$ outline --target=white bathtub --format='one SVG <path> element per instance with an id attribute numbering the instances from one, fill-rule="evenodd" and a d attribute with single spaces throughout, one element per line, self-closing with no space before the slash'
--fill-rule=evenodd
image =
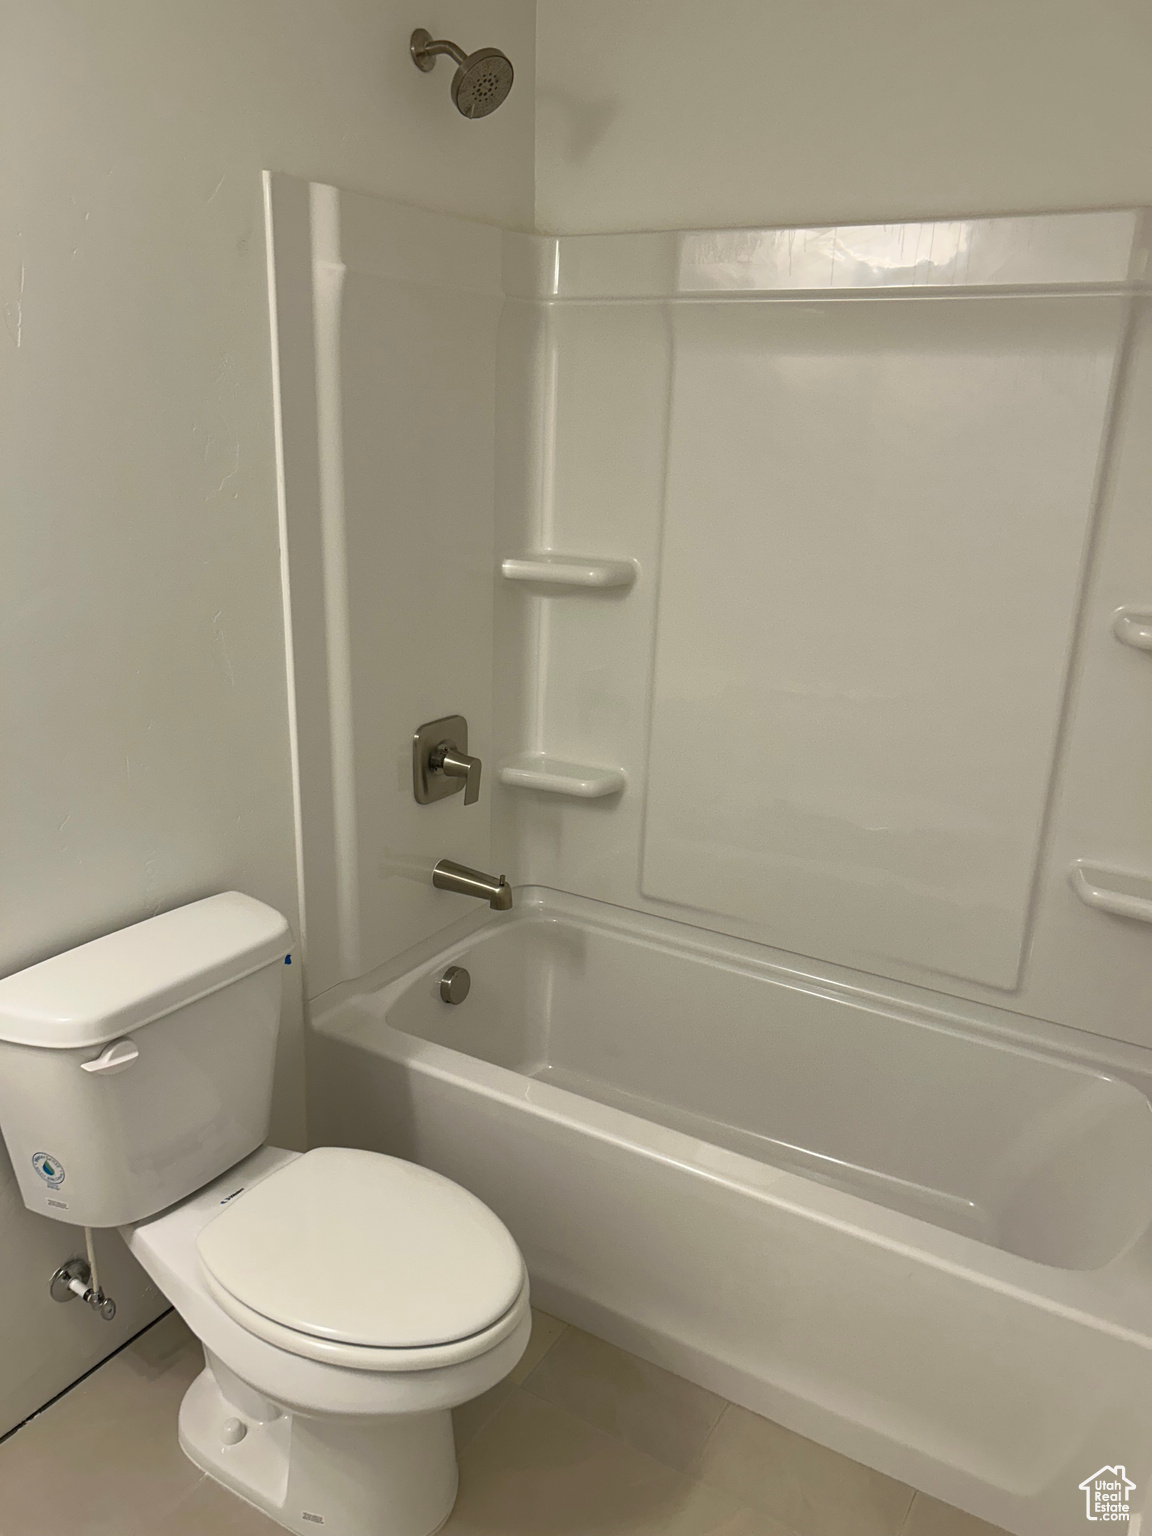
<path id="1" fill-rule="evenodd" d="M 1152 1464 L 1152 1074 L 1148 1054 L 976 1008 L 967 1017 L 931 1011 L 905 991 L 899 1003 L 769 959 L 754 946 L 553 893 L 525 892 L 512 915 L 471 920 L 451 945 L 415 952 L 371 991 L 335 1000 L 315 1018 L 313 1136 L 410 1156 L 467 1185 L 503 1217 L 521 1244 L 542 1306 L 843 1452 L 1025 1536 L 1071 1536 L 1087 1528 L 1081 1483 L 1103 1465 L 1124 1464 L 1143 1501 Z M 473 990 L 462 1006 L 443 1004 L 437 982 L 448 963 L 467 966 Z"/>

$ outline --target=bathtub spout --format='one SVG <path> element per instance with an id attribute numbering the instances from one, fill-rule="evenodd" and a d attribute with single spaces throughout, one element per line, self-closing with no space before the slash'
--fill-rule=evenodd
<path id="1" fill-rule="evenodd" d="M 498 877 L 461 865 L 449 860 L 441 860 L 434 867 L 432 881 L 434 887 L 480 898 L 486 900 L 494 911 L 505 911 L 511 909 L 513 902 L 512 889 L 502 874 Z"/>

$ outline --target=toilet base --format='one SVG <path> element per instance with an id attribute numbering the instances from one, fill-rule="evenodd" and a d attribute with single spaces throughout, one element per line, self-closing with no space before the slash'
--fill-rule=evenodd
<path id="1" fill-rule="evenodd" d="M 375 1417 L 308 1417 L 281 1410 L 221 1369 L 220 1375 L 233 1390 L 226 1396 L 210 1362 L 185 1393 L 179 1416 L 179 1441 L 186 1455 L 208 1475 L 298 1536 L 433 1536 L 447 1520 L 456 1498 L 457 1471 L 450 1411 Z"/>

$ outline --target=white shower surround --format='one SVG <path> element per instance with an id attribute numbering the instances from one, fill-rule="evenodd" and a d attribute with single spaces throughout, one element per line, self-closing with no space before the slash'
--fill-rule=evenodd
<path id="1" fill-rule="evenodd" d="M 1152 448 L 1143 425 L 1152 404 L 1147 214 L 1127 211 L 852 228 L 533 237 L 274 176 L 267 190 L 310 993 L 370 972 L 468 907 L 426 879 L 438 856 L 505 868 L 513 881 L 562 889 L 1135 1043 L 1152 1044 L 1152 977 L 1145 926 L 1091 909 L 1082 865 L 1152 910 L 1152 810 L 1142 766 L 1152 755 L 1148 656 L 1116 639 L 1115 611 L 1152 609 Z M 467 715 L 491 790 L 479 807 L 416 807 L 408 790 L 410 730 L 450 708 Z"/>
<path id="2" fill-rule="evenodd" d="M 319 1025 L 312 1074 L 315 1134 L 416 1156 L 471 1187 L 510 1222 L 538 1288 L 564 1314 L 857 1457 L 1027 1536 L 1079 1529 L 1076 1484 L 1102 1460 L 1152 1472 L 1151 1265 L 1140 1177 L 1152 1084 L 1152 661 L 1141 651 L 1139 613 L 1152 609 L 1152 407 L 1147 218 L 1140 210 L 845 229 L 534 238 L 274 176 L 267 187 L 308 986 Z M 821 1157 L 840 1157 L 817 1114 L 783 1170 L 756 1138 L 791 1139 L 739 1093 L 828 1041 L 794 1085 L 795 1105 L 812 1110 L 849 1058 L 840 1119 L 863 1139 L 848 1187 L 829 1188 Z M 448 856 L 507 874 L 555 932 L 595 958 L 576 976 L 532 945 L 534 908 L 447 949 L 451 937 L 485 926 L 464 899 L 430 885 L 433 863 Z M 486 795 L 466 812 L 458 799 L 417 808 L 410 792 L 410 732 L 454 709 L 470 718 L 470 748 L 486 765 Z M 435 969 L 468 951 L 468 965 L 499 973 L 500 1007 L 432 1004 Z M 627 1030 L 667 1072 L 663 1087 L 637 1089 L 617 1080 Z M 711 1072 L 707 1047 L 736 1012 L 746 1073 Z M 1094 1075 L 1086 1099 L 1045 1097 L 1069 1062 Z M 582 1020 L 589 1046 L 580 1071 L 553 1071 Z M 1012 1206 L 1007 1169 L 1033 1156 L 1035 1180 Z M 1031 1145 L 1014 1142 L 1013 1105 L 1032 1104 Z M 893 1115 L 903 1114 L 906 1168 L 892 1166 Z M 684 1093 L 712 1084 L 708 1111 L 685 1110 Z M 436 1044 L 450 1012 L 462 1034 Z"/>

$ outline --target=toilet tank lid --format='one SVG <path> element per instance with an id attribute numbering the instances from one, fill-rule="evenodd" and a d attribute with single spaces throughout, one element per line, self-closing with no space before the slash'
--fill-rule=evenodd
<path id="1" fill-rule="evenodd" d="M 290 929 L 281 913 L 239 892 L 227 892 L 180 907 L 94 940 L 0 980 L 0 1041 L 56 1049 L 86 1047 L 110 1041 L 282 958 L 291 944 Z"/>

